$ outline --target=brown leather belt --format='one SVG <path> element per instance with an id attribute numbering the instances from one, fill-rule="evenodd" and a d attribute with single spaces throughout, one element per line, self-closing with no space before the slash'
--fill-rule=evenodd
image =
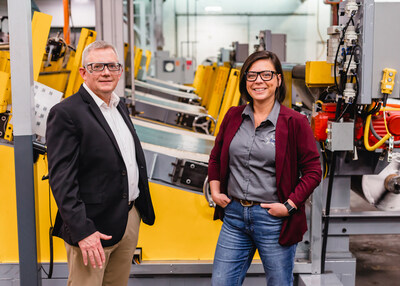
<path id="1" fill-rule="evenodd" d="M 232 199 L 238 202 L 244 207 L 250 207 L 256 205 L 260 205 L 260 202 L 253 201 L 240 199 L 233 197 L 232 198 Z"/>

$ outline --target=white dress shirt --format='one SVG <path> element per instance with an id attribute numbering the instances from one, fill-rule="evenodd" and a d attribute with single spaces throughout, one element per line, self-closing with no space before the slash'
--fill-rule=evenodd
<path id="1" fill-rule="evenodd" d="M 129 191 L 129 202 L 134 201 L 139 195 L 138 181 L 139 177 L 139 173 L 136 159 L 135 148 L 133 137 L 129 129 L 117 108 L 120 99 L 114 92 L 112 93 L 109 106 L 99 97 L 95 95 L 85 83 L 83 85 L 99 107 L 102 113 L 114 135 L 123 158 L 125 164 L 128 177 Z"/>

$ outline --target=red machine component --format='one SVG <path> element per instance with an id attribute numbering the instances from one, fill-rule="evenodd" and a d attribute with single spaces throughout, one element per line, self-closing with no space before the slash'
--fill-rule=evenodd
<path id="1" fill-rule="evenodd" d="M 326 133 L 328 121 L 332 121 L 335 119 L 336 103 L 324 103 L 321 105 L 322 110 L 314 114 L 311 120 L 311 126 L 313 130 L 315 139 L 321 142 L 325 141 L 327 138 L 327 133 Z M 386 111 L 386 119 L 388 130 L 394 137 L 394 141 L 400 141 L 400 111 L 392 110 L 390 111 Z M 384 120 L 383 111 L 381 111 L 372 116 L 371 120 L 373 128 L 382 139 L 387 133 Z M 355 122 L 355 140 L 362 140 L 365 126 L 364 127 L 365 121 L 358 117 Z M 376 144 L 380 139 L 375 136 L 370 129 L 368 138 L 371 146 Z M 400 106 L 388 104 L 388 107 L 400 108 Z M 379 148 L 386 148 L 385 144 Z M 400 143 L 394 146 L 396 147 L 400 147 Z"/>
<path id="2" fill-rule="evenodd" d="M 313 130 L 315 139 L 318 141 L 325 141 L 327 138 L 327 131 L 326 133 L 328 120 L 334 121 L 335 117 L 336 107 L 336 103 L 323 103 L 322 106 L 322 111 L 318 112 L 314 115 L 312 117 L 311 122 L 311 126 Z"/>
<path id="3" fill-rule="evenodd" d="M 389 131 L 394 137 L 394 141 L 400 141 L 400 111 L 386 111 L 386 118 L 387 126 Z M 371 119 L 372 125 L 375 131 L 382 139 L 387 133 L 384 121 L 383 111 L 380 111 L 377 115 L 373 115 Z M 379 139 L 375 137 L 370 129 L 369 136 L 369 142 L 371 146 L 377 143 Z M 386 147 L 384 144 L 380 148 Z M 395 146 L 399 147 L 399 143 Z"/>

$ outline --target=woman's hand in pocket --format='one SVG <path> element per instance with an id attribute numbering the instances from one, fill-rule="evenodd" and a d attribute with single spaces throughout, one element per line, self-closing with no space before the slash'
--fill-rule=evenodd
<path id="1" fill-rule="evenodd" d="M 289 216 L 287 208 L 281 203 L 262 203 L 259 205 L 263 208 L 267 209 L 269 214 L 276 217 L 284 217 Z"/>

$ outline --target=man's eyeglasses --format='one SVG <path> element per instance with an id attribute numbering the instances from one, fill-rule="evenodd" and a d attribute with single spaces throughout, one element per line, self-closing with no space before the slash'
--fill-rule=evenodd
<path id="1" fill-rule="evenodd" d="M 114 73 L 118 73 L 122 71 L 122 64 L 118 63 L 88 63 L 85 67 L 90 73 L 95 72 L 102 72 L 105 68 L 106 67 L 108 68 L 109 72 Z"/>
<path id="2" fill-rule="evenodd" d="M 252 82 L 256 81 L 258 76 L 260 75 L 261 79 L 264 81 L 268 81 L 272 80 L 274 74 L 278 74 L 274 71 L 265 70 L 265 71 L 256 72 L 250 71 L 246 72 L 246 80 Z"/>

